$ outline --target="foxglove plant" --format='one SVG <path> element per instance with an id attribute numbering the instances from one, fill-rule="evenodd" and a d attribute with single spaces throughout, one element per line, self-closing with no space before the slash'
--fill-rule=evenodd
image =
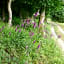
<path id="1" fill-rule="evenodd" d="M 21 29 L 18 31 L 21 32 Z"/>
<path id="2" fill-rule="evenodd" d="M 17 26 L 15 30 L 17 33 Z"/>
<path id="3" fill-rule="evenodd" d="M 39 14 L 39 12 L 36 12 L 34 15 L 36 18 Z"/>
<path id="4" fill-rule="evenodd" d="M 29 32 L 29 35 L 32 36 L 35 34 L 33 32 Z"/>
<path id="5" fill-rule="evenodd" d="M 58 38 L 61 38 L 61 35 L 58 35 Z"/>
<path id="6" fill-rule="evenodd" d="M 21 24 L 21 27 L 24 27 L 24 24 Z"/>
<path id="7" fill-rule="evenodd" d="M 37 48 L 40 48 L 40 44 L 39 44 Z"/>
<path id="8" fill-rule="evenodd" d="M 33 24 L 33 28 L 36 28 L 36 22 L 33 22 L 35 23 L 31 23 Z"/>
<path id="9" fill-rule="evenodd" d="M 35 40 L 32 42 L 35 43 L 37 41 Z"/>
<path id="10" fill-rule="evenodd" d="M 17 25 L 17 28 L 21 27 L 19 26 L 21 25 Z"/>
<path id="11" fill-rule="evenodd" d="M 30 24 L 30 20 L 28 19 L 26 20 L 27 24 Z"/>

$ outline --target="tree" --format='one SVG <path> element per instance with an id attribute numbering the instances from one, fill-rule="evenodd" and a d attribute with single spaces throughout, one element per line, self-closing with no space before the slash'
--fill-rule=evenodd
<path id="1" fill-rule="evenodd" d="M 13 25 L 12 24 L 12 11 L 11 6 L 12 0 L 9 0 L 8 3 L 8 7 L 9 19 L 9 26 Z"/>

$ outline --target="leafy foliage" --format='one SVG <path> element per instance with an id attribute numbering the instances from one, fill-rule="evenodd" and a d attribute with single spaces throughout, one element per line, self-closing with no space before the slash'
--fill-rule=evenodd
<path id="1" fill-rule="evenodd" d="M 4 23 L 0 28 L 1 29 L 3 30 L 1 31 L 0 32 L 0 52 L 1 50 L 0 54 L 1 64 L 4 59 L 6 60 L 4 62 L 10 63 L 14 63 L 15 64 L 15 63 L 22 64 L 28 63 L 32 64 L 30 63 L 35 64 L 40 63 L 44 64 L 48 64 L 46 63 L 51 64 L 51 63 L 54 64 L 54 63 L 59 64 L 57 63 L 63 64 L 64 63 L 63 60 L 64 60 L 62 56 L 59 54 L 61 54 L 60 51 L 54 42 L 50 37 L 49 35 L 45 38 L 41 36 L 42 35 L 38 32 L 38 28 L 37 23 L 36 24 L 37 27 L 33 28 L 33 24 L 31 23 L 27 25 L 26 22 L 23 26 L 19 25 L 15 26 L 17 27 L 6 28 L 9 26 L 5 26 Z M 47 28 L 46 26 L 46 30 L 49 30 L 48 26 Z M 2 52 L 3 54 L 4 55 L 1 54 Z M 26 25 L 26 29 L 25 27 Z M 4 26 L 4 29 L 3 27 Z M 4 58 L 1 58 L 2 57 Z"/>
<path id="2" fill-rule="evenodd" d="M 56 9 L 54 10 L 56 11 L 52 11 L 51 13 L 52 19 L 53 17 L 55 21 L 56 20 L 60 22 L 64 22 L 64 6 L 62 6 Z"/>

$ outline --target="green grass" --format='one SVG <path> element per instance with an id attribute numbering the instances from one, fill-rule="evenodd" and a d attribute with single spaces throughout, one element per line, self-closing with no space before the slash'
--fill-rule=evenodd
<path id="1" fill-rule="evenodd" d="M 17 30 L 17 31 L 15 31 L 16 27 L 17 26 L 13 26 L 9 28 L 8 29 L 7 23 L 6 25 L 5 24 L 6 23 L 1 22 L 0 21 L 0 25 L 1 29 L 3 25 L 4 27 L 4 24 L 5 26 L 5 27 L 2 31 L 1 33 L 0 31 L 0 52 L 1 50 L 0 55 L 0 62 L 1 60 L 0 64 L 3 64 L 3 61 L 7 63 L 8 64 L 9 63 L 13 64 L 11 63 L 16 64 L 25 64 L 27 62 L 29 64 L 64 64 L 64 57 L 62 57 L 61 51 L 59 49 L 56 45 L 54 40 L 50 37 L 50 26 L 49 24 L 45 23 L 46 27 L 45 28 L 48 32 L 49 34 L 46 35 L 48 35 L 47 38 L 42 37 L 41 34 L 40 32 L 39 34 L 38 27 L 37 27 L 34 29 L 32 24 L 28 26 L 25 27 L 27 28 L 21 27 L 20 26 Z M 29 36 L 29 32 L 33 32 L 35 34 L 33 36 Z M 20 29 L 21 31 L 20 33 L 19 31 Z M 35 39 L 35 43 L 33 43 L 34 41 Z M 40 46 L 39 48 L 37 47 Z M 11 31 L 11 35 L 10 33 Z"/>

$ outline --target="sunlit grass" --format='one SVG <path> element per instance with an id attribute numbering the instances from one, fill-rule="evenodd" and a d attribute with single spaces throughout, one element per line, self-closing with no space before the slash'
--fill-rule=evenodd
<path id="1" fill-rule="evenodd" d="M 55 31 L 59 39 L 60 38 L 63 40 L 64 40 L 64 36 L 59 30 L 57 26 L 54 26 Z M 59 36 L 60 36 L 61 37 L 59 37 Z"/>

